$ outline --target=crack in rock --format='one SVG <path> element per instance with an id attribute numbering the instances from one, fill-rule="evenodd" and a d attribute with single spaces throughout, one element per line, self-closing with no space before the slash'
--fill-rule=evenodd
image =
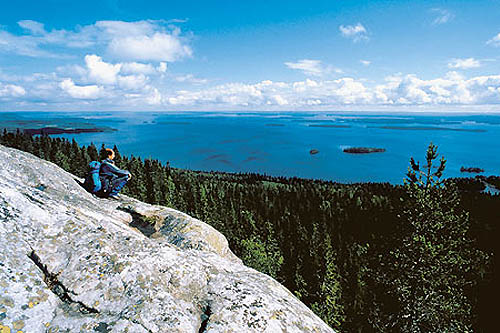
<path id="1" fill-rule="evenodd" d="M 79 301 L 74 301 L 69 294 L 70 292 L 74 294 L 59 281 L 58 276 L 59 274 L 50 273 L 47 268 L 47 266 L 42 263 L 40 258 L 33 249 L 28 256 L 34 263 L 42 272 L 44 276 L 44 281 L 48 287 L 63 303 L 68 304 L 72 308 L 81 313 L 86 314 L 95 314 L 100 312 L 92 307 L 90 307 Z"/>
<path id="2" fill-rule="evenodd" d="M 209 302 L 204 308 L 203 312 L 201 315 L 201 323 L 198 333 L 205 333 L 211 316 L 212 314 L 211 308 Z"/>

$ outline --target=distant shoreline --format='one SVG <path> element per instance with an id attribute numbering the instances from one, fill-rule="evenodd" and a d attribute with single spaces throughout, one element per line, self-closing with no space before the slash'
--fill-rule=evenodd
<path id="1" fill-rule="evenodd" d="M 32 135 L 49 135 L 68 134 L 91 133 L 109 132 L 113 131 L 117 131 L 116 129 L 106 128 L 83 128 L 67 129 L 55 127 L 46 127 L 42 128 L 38 128 L 32 129 L 34 128 L 23 129 L 23 132 Z"/>

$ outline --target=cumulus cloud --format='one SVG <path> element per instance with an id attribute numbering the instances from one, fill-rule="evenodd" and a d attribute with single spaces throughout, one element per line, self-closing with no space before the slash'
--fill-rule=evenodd
<path id="1" fill-rule="evenodd" d="M 103 88 L 96 85 L 79 86 L 74 83 L 72 79 L 66 79 L 60 83 L 59 87 L 69 95 L 74 98 L 79 99 L 96 99 L 100 97 L 102 92 Z"/>
<path id="2" fill-rule="evenodd" d="M 450 72 L 445 77 L 428 80 L 423 80 L 414 75 L 399 75 L 387 77 L 384 82 L 374 86 L 367 86 L 362 81 L 347 77 L 334 80 L 314 80 L 308 79 L 291 83 L 270 81 L 268 80 L 253 84 L 231 83 L 200 90 L 192 91 L 182 90 L 165 99 L 167 103 L 173 106 L 228 108 L 246 107 L 255 109 L 268 107 L 294 109 L 329 108 L 339 106 L 410 106 L 427 105 L 431 106 L 446 105 L 469 105 L 500 104 L 500 76 L 483 76 L 467 79 L 455 72 Z"/>
<path id="3" fill-rule="evenodd" d="M 251 107 L 268 106 L 289 106 L 298 107 L 308 105 L 317 105 L 321 104 L 332 105 L 361 103 L 365 103 L 369 101 L 371 97 L 370 93 L 362 83 L 358 82 L 351 78 L 343 78 L 338 80 L 326 81 L 315 81 L 310 79 L 293 83 L 275 82 L 268 80 L 253 84 L 234 83 L 222 85 L 207 89 L 198 91 L 180 91 L 174 96 L 169 98 L 168 102 L 173 105 L 205 105 L 210 104 L 214 105 L 237 106 Z"/>
<path id="4" fill-rule="evenodd" d="M 81 99 L 106 101 L 110 105 L 121 105 L 125 104 L 132 105 L 149 104 L 153 105 L 161 103 L 161 93 L 157 88 L 151 85 L 152 78 L 163 75 L 161 64 L 158 68 L 148 64 L 135 62 L 121 63 L 113 63 L 104 61 L 101 57 L 92 54 L 85 56 L 85 67 L 74 66 L 72 73 L 76 75 L 78 84 L 72 77 L 66 77 L 62 78 L 58 86 L 61 89 L 70 97 L 77 99 Z M 61 73 L 67 73 L 71 71 L 61 71 Z"/>
<path id="5" fill-rule="evenodd" d="M 127 74 L 154 74 L 157 70 L 153 65 L 149 64 L 134 62 L 128 62 L 130 63 L 125 63 L 121 64 L 121 72 Z"/>
<path id="6" fill-rule="evenodd" d="M 138 75 L 133 75 L 119 76 L 118 79 L 118 86 L 123 89 L 130 90 L 139 90 L 146 86 L 148 79 L 144 74 L 140 74 Z"/>
<path id="7" fill-rule="evenodd" d="M 101 84 L 112 84 L 116 83 L 117 79 L 117 75 L 120 71 L 122 66 L 121 64 L 112 64 L 102 61 L 102 58 L 96 55 L 86 55 L 85 58 L 85 62 L 87 67 L 89 71 L 89 79 L 96 83 Z"/>
<path id="8" fill-rule="evenodd" d="M 342 73 L 341 69 L 336 69 L 329 65 L 323 65 L 321 61 L 319 60 L 304 59 L 296 62 L 285 62 L 285 65 L 289 68 L 302 71 L 305 75 L 312 76 L 322 76 L 334 72 L 338 73 Z"/>
<path id="9" fill-rule="evenodd" d="M 144 35 L 138 36 L 126 36 L 113 39 L 109 45 L 108 50 L 110 54 L 118 58 L 130 60 L 155 61 L 165 61 L 172 62 L 192 55 L 191 48 L 183 44 L 176 36 L 162 33 L 156 33 L 151 36 Z"/>
<path id="10" fill-rule="evenodd" d="M 365 66 L 369 66 L 371 63 L 371 61 L 365 60 L 360 60 L 360 63 L 364 65 Z"/>
<path id="11" fill-rule="evenodd" d="M 357 109 L 364 108 L 392 108 L 429 106 L 438 109 L 443 105 L 460 106 L 500 105 L 500 75 L 467 77 L 462 73 L 451 71 L 440 77 L 432 79 L 424 79 L 412 74 L 398 74 L 386 77 L 382 82 L 374 83 L 353 77 L 342 77 L 334 79 L 325 79 L 321 76 L 313 76 L 300 81 L 282 82 L 267 80 L 249 84 L 236 82 L 214 85 L 204 81 L 200 84 L 189 87 L 186 83 L 196 83 L 196 77 L 191 74 L 181 76 L 165 75 L 155 67 L 139 63 L 117 63 L 107 62 L 95 55 L 87 55 L 84 66 L 79 66 L 69 75 L 70 70 L 44 74 L 39 72 L 25 77 L 0 75 L 0 99 L 5 103 L 23 103 L 25 107 L 36 105 L 33 101 L 48 105 L 87 106 L 110 108 L 143 109 L 147 107 L 158 110 L 179 109 L 214 109 L 235 110 L 239 109 L 270 110 L 328 110 L 339 107 Z M 174 89 L 179 82 L 183 82 L 182 89 Z M 164 80 L 170 80 L 166 85 Z"/>
<path id="12" fill-rule="evenodd" d="M 434 15 L 435 16 L 432 22 L 432 25 L 439 25 L 447 23 L 452 20 L 454 19 L 455 15 L 449 11 L 445 9 L 439 8 L 434 8 L 430 10 Z"/>
<path id="13" fill-rule="evenodd" d="M 10 98 L 8 97 L 17 98 L 26 95 L 26 92 L 24 88 L 18 85 L 12 84 L 8 84 L 2 85 L 4 84 L 0 83 L 0 98 Z"/>
<path id="14" fill-rule="evenodd" d="M 498 34 L 494 36 L 494 37 L 487 41 L 488 46 L 489 45 L 498 46 L 496 47 L 500 46 L 500 33 L 498 33 Z"/>
<path id="15" fill-rule="evenodd" d="M 339 30 L 342 36 L 346 38 L 349 38 L 356 42 L 364 40 L 368 40 L 368 34 L 366 28 L 360 23 L 355 24 L 357 25 L 346 25 L 348 26 L 341 25 L 339 26 Z"/>
<path id="16" fill-rule="evenodd" d="M 481 65 L 480 61 L 473 58 L 467 58 L 461 59 L 455 58 L 457 59 L 453 59 L 448 63 L 448 67 L 454 69 L 466 69 L 477 68 L 481 66 Z"/>
<path id="17" fill-rule="evenodd" d="M 189 44 L 189 38 L 183 36 L 180 29 L 167 22 L 148 20 L 132 22 L 116 21 L 99 21 L 94 24 L 78 27 L 73 30 L 55 29 L 47 31 L 42 23 L 30 20 L 22 20 L 17 23 L 27 33 L 19 35 L 13 34 L 5 30 L 0 29 L 0 51 L 33 57 L 68 57 L 71 49 L 87 49 L 92 48 L 94 52 L 104 50 L 111 56 L 118 60 L 135 61 L 144 61 L 173 62 L 192 55 L 192 50 Z M 58 52 L 53 51 L 56 46 Z"/>

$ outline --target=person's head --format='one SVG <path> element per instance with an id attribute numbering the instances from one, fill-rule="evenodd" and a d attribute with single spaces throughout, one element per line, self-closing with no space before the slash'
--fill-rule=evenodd
<path id="1" fill-rule="evenodd" d="M 105 151 L 106 157 L 112 160 L 114 159 L 115 155 L 114 151 L 112 149 L 108 148 L 106 148 Z"/>

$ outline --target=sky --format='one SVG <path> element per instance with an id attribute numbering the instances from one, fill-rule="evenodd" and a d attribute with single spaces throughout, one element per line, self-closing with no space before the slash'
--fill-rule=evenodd
<path id="1" fill-rule="evenodd" d="M 39 110 L 70 111 L 97 110 L 178 111 L 183 110 L 226 111 L 390 111 L 500 112 L 500 1 L 352 1 L 212 0 L 184 1 L 75 0 L 0 1 L 0 111 Z"/>

